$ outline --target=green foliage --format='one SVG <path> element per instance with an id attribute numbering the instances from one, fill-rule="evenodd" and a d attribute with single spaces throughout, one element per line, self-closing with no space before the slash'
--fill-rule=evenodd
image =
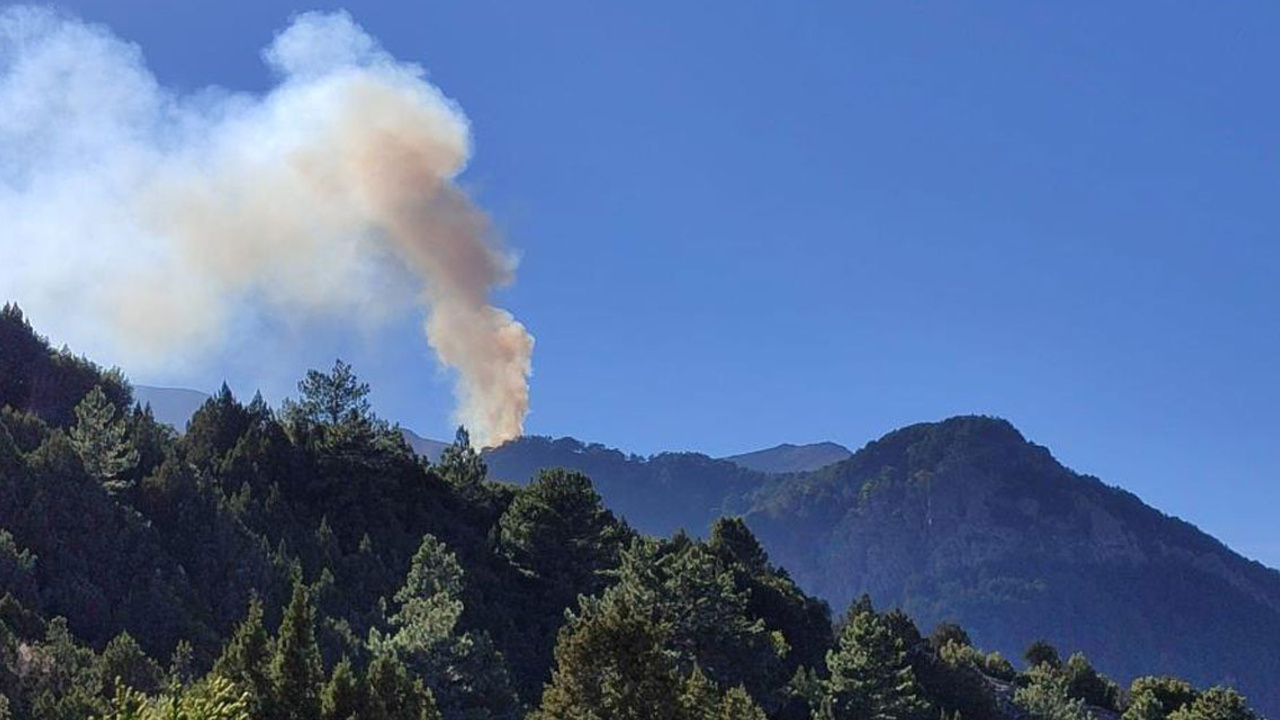
<path id="1" fill-rule="evenodd" d="M 1020 706 L 1036 720 L 1092 720 L 1093 716 L 1086 710 L 1084 700 L 1070 696 L 1070 681 L 1068 676 L 1048 662 L 1042 662 L 1034 665 L 1027 675 L 1027 684 L 1017 690 L 1014 697 L 1015 703 Z"/>
<path id="2" fill-rule="evenodd" d="M 955 644 L 961 646 L 971 646 L 972 642 L 967 632 L 958 625 L 952 622 L 944 622 L 936 625 L 930 634 L 929 642 L 935 651 L 939 651 L 948 644 Z"/>
<path id="3" fill-rule="evenodd" d="M 743 686 L 737 686 L 727 691 L 722 702 L 720 712 L 716 720 L 767 720 L 767 716 Z"/>
<path id="4" fill-rule="evenodd" d="M 244 406 L 225 387 L 197 412 L 181 438 L 157 424 L 147 409 L 132 406 L 124 378 L 47 347 L 13 309 L 0 311 L 0 360 L 17 373 L 0 379 L 0 517 L 0 702 L 19 720 L 82 720 L 87 717 L 186 720 L 516 720 L 531 710 L 542 719 L 796 720 L 853 716 L 891 720 L 991 717 L 990 677 L 1015 679 L 1007 660 L 975 649 L 959 626 L 941 626 L 926 640 L 906 612 L 875 613 L 868 599 L 856 604 L 836 637 L 826 605 L 805 593 L 768 556 L 753 530 L 770 525 L 760 514 L 716 520 L 705 543 L 682 533 L 668 539 L 639 538 L 609 510 L 586 474 L 563 470 L 542 471 L 525 488 L 486 481 L 486 460 L 541 446 L 611 471 L 622 468 L 634 484 L 607 479 L 610 502 L 655 511 L 679 504 L 660 521 L 701 527 L 728 499 L 761 488 L 759 476 L 698 455 L 674 454 L 641 459 L 566 440 L 523 439 L 482 458 L 463 431 L 437 467 L 418 460 L 397 433 L 369 413 L 366 388 L 343 362 L 303 380 L 301 398 L 278 417 L 259 396 Z M 1077 719 L 1087 700 L 1115 705 L 1117 690 L 1079 655 L 1063 663 L 1044 663 L 1020 679 L 1019 700 L 1043 717 Z M 1241 699 L 1222 690 L 1204 694 L 1156 681 L 1135 684 L 1125 720 L 1252 720 Z M 930 479 L 885 470 L 866 502 L 897 502 Z M 946 442 L 920 448 L 918 458 L 951 457 Z M 93 462 L 131 460 L 112 474 Z M 152 658 L 172 657 L 165 673 Z M 709 480 L 686 487 L 690 473 Z"/>
<path id="5" fill-rule="evenodd" d="M 158 664 L 146 654 L 134 639 L 127 632 L 123 632 L 107 644 L 98 660 L 100 675 L 104 680 L 146 693 L 153 693 L 159 689 L 162 673 Z"/>
<path id="6" fill-rule="evenodd" d="M 400 608 L 391 620 L 398 629 L 395 639 L 397 645 L 410 651 L 431 648 L 450 637 L 453 633 L 463 609 L 461 598 L 463 590 L 463 571 L 454 554 L 434 536 L 426 534 L 413 558 L 405 582 L 394 597 Z"/>
<path id="7" fill-rule="evenodd" d="M 404 659 L 405 664 L 426 680 L 440 710 L 448 717 L 463 717 L 476 720 L 517 717 L 519 704 L 503 659 L 485 632 L 459 632 L 457 625 L 463 609 L 464 573 L 454 554 L 440 541 L 428 534 L 413 558 L 405 584 L 394 596 L 399 608 L 391 619 L 396 631 L 385 649 Z"/>
<path id="8" fill-rule="evenodd" d="M 329 680 L 321 694 L 321 720 L 359 720 L 365 712 L 366 702 L 364 695 L 364 689 L 349 660 L 344 657 L 334 668 Z"/>
<path id="9" fill-rule="evenodd" d="M 699 666 L 695 665 L 692 671 L 684 678 L 679 702 L 683 717 L 689 720 L 716 720 L 719 713 L 721 701 L 721 695 L 715 684 L 704 674 Z"/>
<path id="10" fill-rule="evenodd" d="M 435 705 L 431 695 L 421 681 L 410 677 L 404 665 L 392 654 L 377 656 L 369 666 L 367 681 L 367 698 L 366 717 L 370 720 L 439 720 L 441 716 Z"/>
<path id="11" fill-rule="evenodd" d="M 1082 699 L 1087 704 L 1118 712 L 1120 691 L 1116 683 L 1102 676 L 1095 670 L 1082 653 L 1074 653 L 1068 660 L 1064 668 L 1068 681 L 1068 692 L 1071 697 Z"/>
<path id="12" fill-rule="evenodd" d="M 121 477 L 137 465 L 139 455 L 128 439 L 128 425 L 124 417 L 117 417 L 117 408 L 107 397 L 101 386 L 92 389 L 75 408 L 76 422 L 70 433 L 71 440 L 87 472 L 93 477 L 101 481 L 109 491 L 118 492 L 127 489 L 131 484 Z"/>
<path id="13" fill-rule="evenodd" d="M 717 685 L 745 684 L 752 695 L 770 704 L 779 703 L 789 674 L 784 661 L 788 648 L 784 636 L 750 611 L 747 589 L 737 584 L 734 573 L 705 544 L 697 543 L 682 535 L 666 543 L 637 539 L 623 554 L 617 582 L 602 595 L 605 605 L 621 603 L 635 607 L 663 628 L 683 672 L 698 664 Z"/>
<path id="14" fill-rule="evenodd" d="M 440 459 L 439 468 L 444 478 L 456 487 L 466 491 L 472 491 L 482 485 L 488 474 L 488 469 L 478 451 L 471 445 L 469 432 L 461 425 L 456 432 L 454 442 L 444 449 Z"/>
<path id="15" fill-rule="evenodd" d="M 1258 715 L 1250 709 L 1244 697 L 1231 688 L 1215 687 L 1206 691 L 1194 700 L 1169 714 L 1169 720 L 1258 720 Z"/>
<path id="16" fill-rule="evenodd" d="M 936 631 L 931 635 L 927 652 L 917 651 L 913 657 L 913 668 L 926 697 L 946 715 L 959 714 L 963 717 L 989 717 L 996 712 L 995 702 L 986 680 L 988 657 L 972 646 L 959 642 L 957 633 L 950 633 L 941 637 Z M 945 643 L 935 649 L 935 642 L 940 640 Z"/>
<path id="17" fill-rule="evenodd" d="M 1145 676 L 1135 679 L 1131 684 L 1129 690 L 1129 705 L 1122 716 L 1122 720 L 1162 720 L 1196 700 L 1199 694 L 1190 684 L 1178 678 Z"/>
<path id="18" fill-rule="evenodd" d="M 301 397 L 296 407 L 300 417 L 313 424 L 336 426 L 359 424 L 370 418 L 370 407 L 367 397 L 370 391 L 369 385 L 358 380 L 350 365 L 338 359 L 329 374 L 310 369 L 298 386 Z"/>
<path id="19" fill-rule="evenodd" d="M 263 714 L 272 695 L 272 682 L 269 666 L 274 653 L 271 640 L 264 626 L 263 609 L 261 602 L 255 594 L 250 600 L 247 616 L 235 631 L 213 668 L 213 674 L 234 683 L 248 697 L 249 707 L 255 717 Z"/>
<path id="20" fill-rule="evenodd" d="M 933 712 L 924 697 L 908 658 L 903 638 L 894 633 L 884 617 L 874 612 L 865 598 L 852 606 L 835 648 L 827 656 L 828 676 L 815 718 L 819 720 L 848 720 L 867 718 L 890 720 L 931 720 Z"/>
<path id="21" fill-rule="evenodd" d="M 610 512 L 603 508 L 601 500 L 586 475 L 559 469 L 544 471 L 517 495 L 499 521 L 499 546 L 515 566 L 542 581 L 554 597 L 564 605 L 578 594 L 595 594 L 605 585 L 602 571 L 616 565 L 618 554 L 625 532 Z"/>
<path id="22" fill-rule="evenodd" d="M 666 634 L 659 623 L 625 600 L 608 603 L 587 602 L 562 632 L 555 649 L 556 668 L 532 720 L 680 720 L 683 710 L 680 702 L 681 684 L 673 660 L 664 649 Z"/>
<path id="23" fill-rule="evenodd" d="M 99 717 L 103 720 L 251 720 L 249 699 L 237 690 L 233 683 L 221 678 L 214 678 L 184 690 L 177 694 L 167 695 L 152 699 L 122 684 L 118 686 L 109 710 Z"/>
<path id="24" fill-rule="evenodd" d="M 1041 665 L 1045 665 L 1051 668 L 1060 668 L 1062 663 L 1057 649 L 1051 644 L 1044 640 L 1036 640 L 1028 646 L 1024 654 L 1024 658 L 1029 668 L 1035 668 Z"/>
<path id="25" fill-rule="evenodd" d="M 298 582 L 294 588 L 292 599 L 285 610 L 269 667 L 271 686 L 271 697 L 267 707 L 273 720 L 314 720 L 320 713 L 319 691 L 324 679 L 320 653 L 315 636 L 315 613 L 307 587 Z"/>
<path id="26" fill-rule="evenodd" d="M 36 556 L 26 549 L 20 549 L 9 531 L 0 529 L 0 587 L 20 602 L 35 603 L 37 598 L 36 569 Z"/>

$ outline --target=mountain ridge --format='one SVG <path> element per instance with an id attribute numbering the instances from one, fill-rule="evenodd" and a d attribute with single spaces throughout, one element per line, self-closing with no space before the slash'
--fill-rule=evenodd
<path id="1" fill-rule="evenodd" d="M 769 448 L 728 456 L 721 458 L 750 469 L 773 474 L 811 471 L 846 459 L 853 454 L 849 449 L 835 442 L 825 441 L 800 445 L 784 443 Z"/>
<path id="2" fill-rule="evenodd" d="M 845 458 L 819 468 L 782 474 L 742 466 L 742 455 L 716 459 L 699 453 L 662 453 L 644 457 L 576 439 L 527 436 L 483 452 L 491 478 L 524 484 L 543 466 L 564 466 L 590 475 L 609 507 L 643 533 L 662 535 L 681 530 L 701 535 L 715 516 L 742 515 L 772 557 L 807 590 L 839 606 L 865 591 L 882 604 L 902 606 L 924 622 L 959 621 L 984 645 L 1016 657 L 1028 637 L 1046 636 L 1065 646 L 1084 648 L 1102 667 L 1123 678 L 1137 672 L 1145 657 L 1159 658 L 1158 669 L 1206 683 L 1235 680 L 1266 710 L 1279 706 L 1280 700 L 1246 664 L 1269 668 L 1268 659 L 1238 628 L 1255 621 L 1280 643 L 1280 572 L 1243 556 L 1190 523 L 1153 509 L 1132 493 L 1061 465 L 1048 449 L 1029 441 L 1008 420 L 979 416 L 961 416 L 892 430 Z M 435 461 L 446 444 L 403 431 L 408 444 Z M 1178 603 L 1205 627 L 1184 628 L 1176 613 L 1158 611 L 1161 604 Z M 1155 620 L 1131 609 L 1142 602 L 1156 608 Z M 798 446 L 783 444 L 756 453 L 785 453 Z M 1160 639 L 1178 633 L 1190 639 L 1185 646 Z M 1233 641 L 1214 641 L 1214 632 Z"/>

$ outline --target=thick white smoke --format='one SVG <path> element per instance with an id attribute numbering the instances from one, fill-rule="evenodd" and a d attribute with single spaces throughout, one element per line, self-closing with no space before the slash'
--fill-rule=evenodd
<path id="1" fill-rule="evenodd" d="M 41 8 L 19 7 L 0 11 L 0 282 L 0 297 L 15 299 L 60 339 L 87 348 L 111 348 L 113 357 L 150 366 L 219 349 L 237 316 L 250 312 L 291 316 L 385 317 L 416 301 L 424 308 L 426 337 L 443 364 L 458 371 L 458 418 L 481 444 L 495 444 L 519 435 L 527 409 L 532 337 L 510 314 L 489 304 L 492 289 L 511 280 L 515 262 L 495 238 L 487 218 L 454 182 L 470 158 L 469 126 L 460 109 L 427 81 L 422 68 L 393 59 L 345 13 L 299 15 L 263 53 L 279 82 L 263 96 L 212 90 L 182 94 L 164 89 L 149 72 L 138 49 L 96 26 Z"/>

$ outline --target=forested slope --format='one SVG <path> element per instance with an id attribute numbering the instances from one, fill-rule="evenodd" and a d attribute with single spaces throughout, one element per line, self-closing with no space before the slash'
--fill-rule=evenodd
<path id="1" fill-rule="evenodd" d="M 962 629 L 944 624 L 925 636 L 903 612 L 879 610 L 864 596 L 833 620 L 826 604 L 803 592 L 770 558 L 741 519 L 714 522 L 705 539 L 643 536 L 608 509 L 585 474 L 545 470 L 523 487 L 487 482 L 485 463 L 462 436 L 432 465 L 412 453 L 399 430 L 370 413 L 366 388 L 344 363 L 304 377 L 297 398 L 276 411 L 257 398 L 245 403 L 224 389 L 205 402 L 181 436 L 133 403 L 125 379 L 49 346 L 7 305 L 0 318 L 0 607 L 0 718 L 150 720 L 480 720 L 487 718 L 669 720 L 1035 717 L 1078 720 L 1126 712 L 1128 720 L 1253 720 L 1240 695 L 1152 677 L 1122 692 L 1078 654 L 1064 660 L 1047 644 L 1033 647 L 1024 673 L 999 656 L 979 652 Z"/>

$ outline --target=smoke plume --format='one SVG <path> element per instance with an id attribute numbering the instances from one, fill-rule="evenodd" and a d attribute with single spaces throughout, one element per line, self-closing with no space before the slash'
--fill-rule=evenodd
<path id="1" fill-rule="evenodd" d="M 46 9 L 22 7 L 0 11 L 0 247 L 0 295 L 16 299 L 60 338 L 145 366 L 211 353 L 227 342 L 229 328 L 245 313 L 285 317 L 386 318 L 417 302 L 425 314 L 424 331 L 441 364 L 457 371 L 457 417 L 481 444 L 495 444 L 519 435 L 527 412 L 532 336 L 507 312 L 489 304 L 492 290 L 512 280 L 515 259 L 501 247 L 486 216 L 455 182 L 471 153 L 468 121 L 459 108 L 428 82 L 422 68 L 393 59 L 345 13 L 300 15 L 262 53 L 278 82 L 264 95 L 209 89 L 187 94 L 164 89 L 146 67 L 138 48 L 97 27 Z"/>

